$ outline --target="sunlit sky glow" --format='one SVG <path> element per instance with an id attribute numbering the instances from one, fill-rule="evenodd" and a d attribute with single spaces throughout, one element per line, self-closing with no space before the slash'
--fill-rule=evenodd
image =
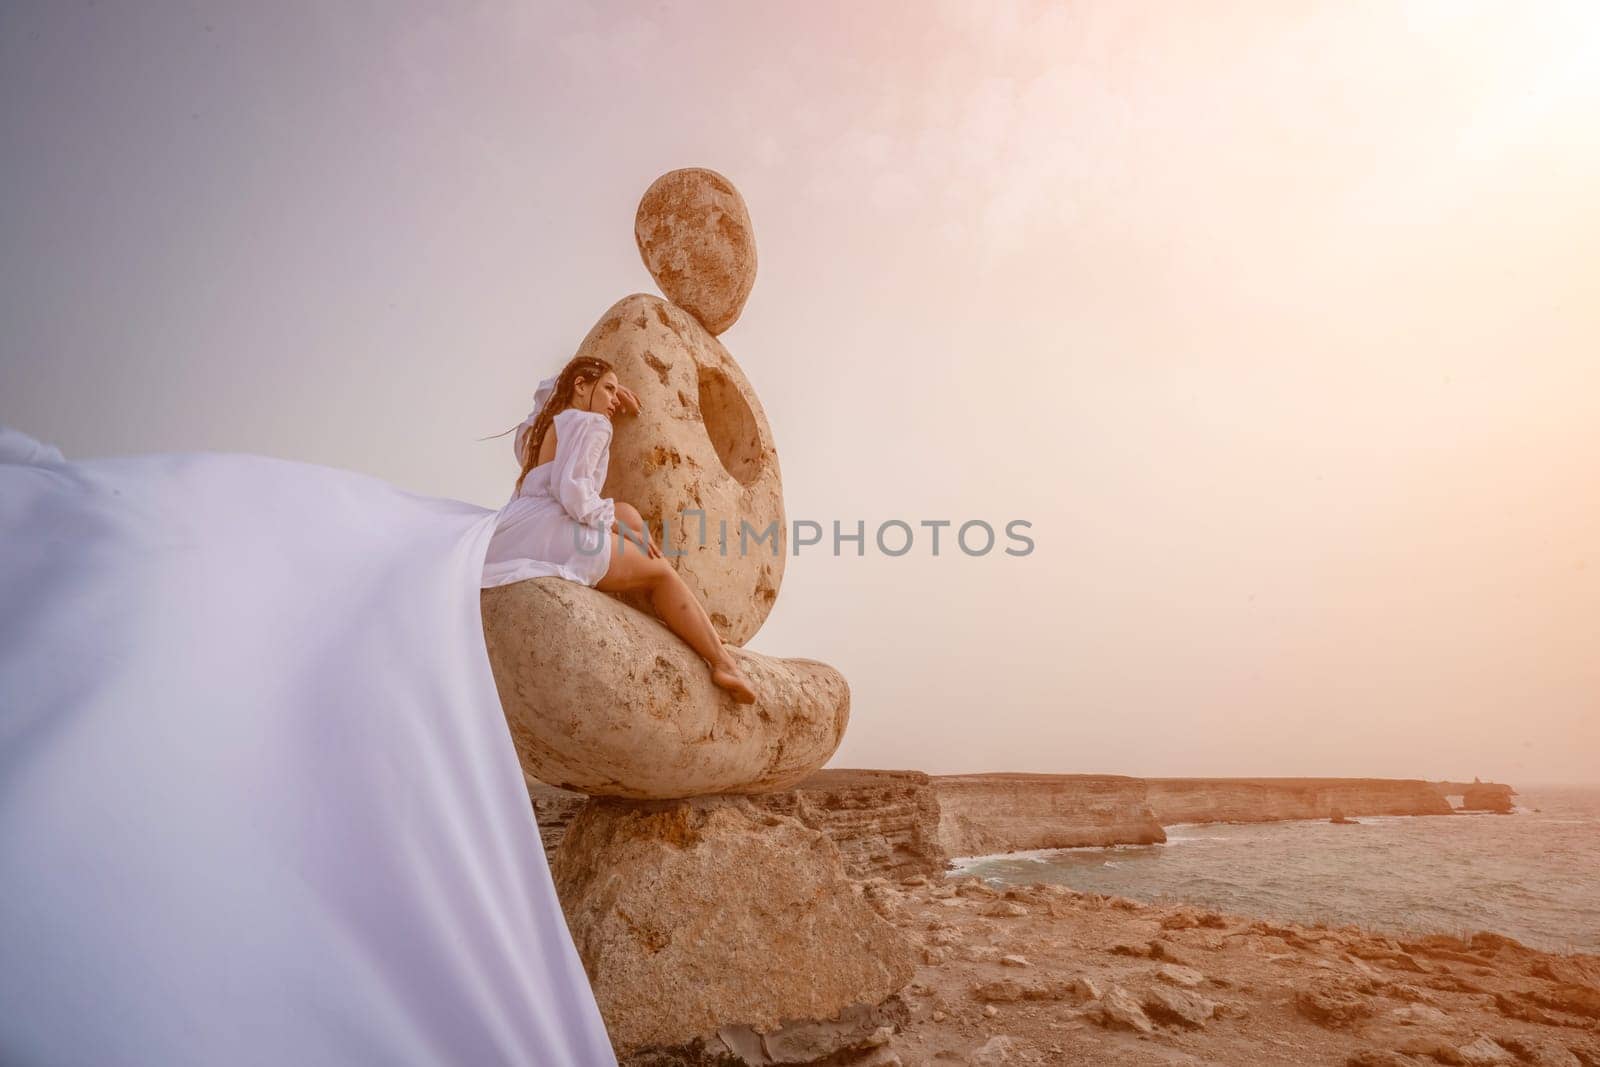
<path id="1" fill-rule="evenodd" d="M 1031 521 L 1030 557 L 805 553 L 790 560 L 779 602 L 753 649 L 831 661 L 851 680 L 854 718 L 834 765 L 1145 774 L 1315 774 L 1498 778 L 1519 783 L 1600 779 L 1600 6 L 1576 2 L 1065 4 L 251 5 L 6 5 L 0 23 L 0 418 L 80 457 L 151 451 L 241 450 L 361 470 L 413 490 L 499 507 L 516 475 L 505 430 L 610 303 L 653 286 L 632 244 L 633 207 L 653 177 L 676 166 L 711 166 L 738 184 L 754 218 L 761 269 L 744 317 L 722 338 L 757 387 L 778 441 L 791 519 Z"/>

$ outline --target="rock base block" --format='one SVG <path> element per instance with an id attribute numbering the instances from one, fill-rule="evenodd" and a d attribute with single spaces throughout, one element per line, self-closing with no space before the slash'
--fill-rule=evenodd
<path id="1" fill-rule="evenodd" d="M 588 801 L 570 824 L 551 869 L 567 920 L 618 1055 L 704 1042 L 791 1043 L 804 1021 L 848 1020 L 881 1004 L 908 982 L 915 970 L 910 948 L 897 929 L 879 916 L 847 878 L 837 848 L 826 835 L 734 796 L 643 802 L 599 798 Z"/>

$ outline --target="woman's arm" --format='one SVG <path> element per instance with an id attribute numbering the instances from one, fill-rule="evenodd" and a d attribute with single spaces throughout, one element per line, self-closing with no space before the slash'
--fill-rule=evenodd
<path id="1" fill-rule="evenodd" d="M 596 476 L 608 451 L 612 433 L 611 420 L 600 414 L 569 409 L 557 415 L 557 447 L 554 473 L 557 498 L 567 512 L 579 523 L 609 532 L 615 522 L 615 505 L 613 499 L 600 497 Z"/>

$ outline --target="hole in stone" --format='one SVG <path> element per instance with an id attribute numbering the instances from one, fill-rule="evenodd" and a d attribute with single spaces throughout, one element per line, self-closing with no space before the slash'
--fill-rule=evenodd
<path id="1" fill-rule="evenodd" d="M 761 475 L 765 462 L 756 421 L 753 413 L 734 382 L 719 368 L 701 366 L 698 373 L 699 405 L 702 419 L 714 448 L 725 470 L 743 485 L 751 485 Z"/>

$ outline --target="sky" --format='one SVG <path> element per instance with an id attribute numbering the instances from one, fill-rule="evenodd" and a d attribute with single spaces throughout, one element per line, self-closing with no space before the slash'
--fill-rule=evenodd
<path id="1" fill-rule="evenodd" d="M 654 288 L 631 236 L 638 198 L 661 172 L 712 167 L 739 187 L 752 216 L 760 266 L 744 315 L 721 338 L 759 393 L 779 449 L 788 517 L 869 531 L 863 556 L 821 545 L 789 558 L 779 601 L 749 649 L 831 662 L 850 680 L 851 726 L 831 766 L 1178 775 L 1478 776 L 1521 784 L 1600 781 L 1600 7 L 1582 3 L 988 3 L 320 4 L 7 4 L 0 8 L 0 419 L 82 458 L 146 452 L 241 451 L 359 470 L 413 491 L 499 508 L 517 475 L 505 431 L 611 303 Z M 878 552 L 871 533 L 888 521 L 986 520 L 1001 536 L 991 553 Z M 1005 555 L 1010 521 L 1025 520 L 1033 551 Z"/>

